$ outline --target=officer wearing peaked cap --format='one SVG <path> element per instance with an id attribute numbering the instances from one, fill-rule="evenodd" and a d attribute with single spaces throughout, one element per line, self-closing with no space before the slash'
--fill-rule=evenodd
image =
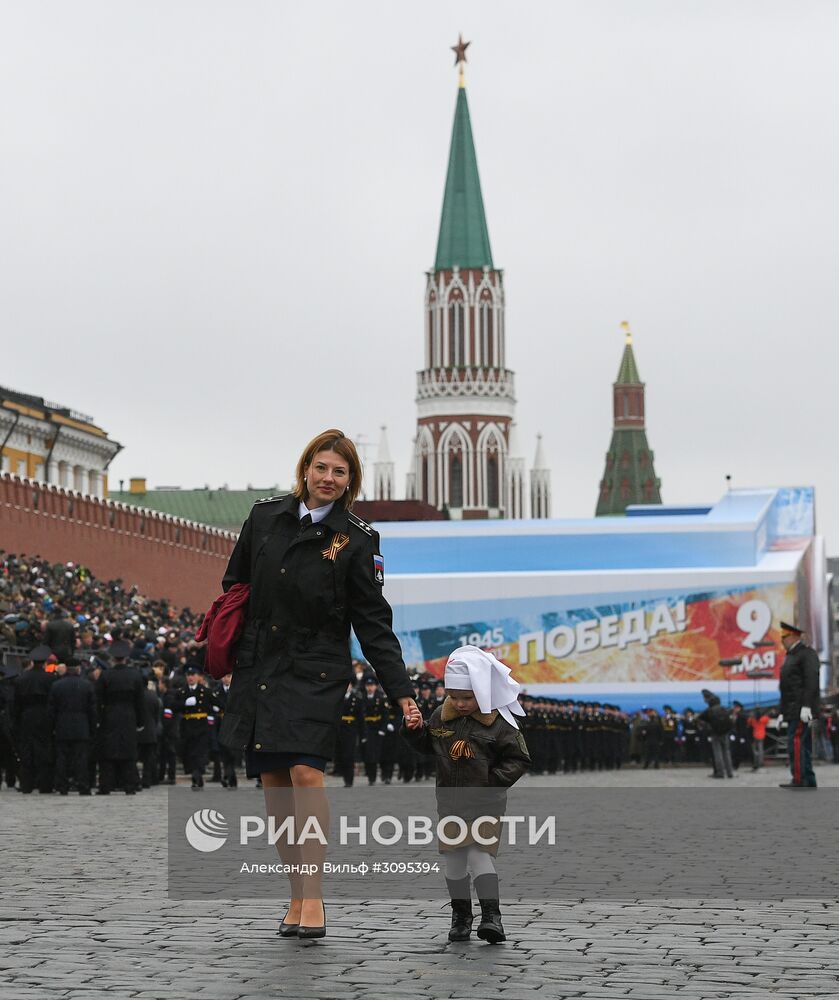
<path id="1" fill-rule="evenodd" d="M 341 709 L 341 723 L 339 729 L 337 745 L 336 766 L 343 779 L 344 787 L 351 787 L 354 782 L 355 766 L 357 751 L 361 729 L 361 719 L 363 715 L 363 699 L 353 684 L 349 682 L 346 689 Z"/>
<path id="2" fill-rule="evenodd" d="M 185 769 L 192 775 L 192 790 L 198 790 L 204 787 L 204 775 L 209 755 L 210 743 L 210 726 L 215 724 L 212 694 L 201 682 L 203 673 L 197 663 L 189 663 L 186 668 L 187 687 L 181 689 L 179 707 L 182 714 L 183 753 Z"/>
<path id="3" fill-rule="evenodd" d="M 144 682 L 140 670 L 126 662 L 132 647 L 121 639 L 111 643 L 110 652 L 112 666 L 100 674 L 95 686 L 99 720 L 100 786 L 97 795 L 107 795 L 115 788 L 122 788 L 127 794 L 134 795 L 140 783 L 136 765 L 138 753 L 137 731 L 145 724 Z"/>
<path id="4" fill-rule="evenodd" d="M 13 730 L 14 682 L 20 671 L 19 664 L 4 663 L 0 659 L 0 785 L 4 779 L 8 788 L 14 787 L 16 783 L 18 759 Z"/>
<path id="5" fill-rule="evenodd" d="M 90 748 L 97 726 L 96 703 L 94 685 L 80 674 L 80 668 L 77 660 L 71 659 L 67 666 L 67 673 L 51 685 L 48 701 L 51 728 L 55 741 L 55 787 L 61 795 L 68 795 L 70 778 L 74 780 L 76 788 L 80 795 L 90 795 Z"/>
<path id="6" fill-rule="evenodd" d="M 798 626 L 781 621 L 780 625 L 782 643 L 786 651 L 780 674 L 781 717 L 788 721 L 788 755 L 793 779 L 780 787 L 794 790 L 816 788 L 817 784 L 812 762 L 813 726 L 819 707 L 820 664 L 818 654 L 803 642 L 804 631 Z"/>
<path id="7" fill-rule="evenodd" d="M 52 654 L 48 646 L 38 645 L 28 655 L 29 666 L 14 682 L 13 718 L 15 741 L 19 758 L 19 791 L 30 794 L 36 786 L 43 795 L 53 791 L 53 764 L 51 731 L 48 707 L 49 692 L 56 676 L 45 671 L 44 664 Z"/>
<path id="8" fill-rule="evenodd" d="M 678 721 L 673 708 L 669 705 L 663 705 L 663 714 L 660 719 L 662 732 L 661 755 L 663 762 L 672 766 L 676 763 L 676 756 L 678 728 Z"/>
<path id="9" fill-rule="evenodd" d="M 374 677 L 370 677 L 366 680 L 363 695 L 361 735 L 362 751 L 366 776 L 370 785 L 375 784 L 381 760 L 384 739 L 388 722 L 386 701 Z"/>

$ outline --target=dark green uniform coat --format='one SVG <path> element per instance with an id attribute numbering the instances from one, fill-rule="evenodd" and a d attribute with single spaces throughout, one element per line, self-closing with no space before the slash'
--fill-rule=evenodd
<path id="1" fill-rule="evenodd" d="M 237 581 L 252 585 L 244 632 L 240 641 L 221 732 L 221 741 L 230 748 L 302 753 L 332 757 L 346 686 L 354 677 L 350 658 L 349 635 L 351 625 L 368 660 L 391 701 L 415 695 L 403 662 L 400 645 L 392 630 L 392 612 L 383 594 L 383 577 L 378 534 L 337 502 L 325 520 L 302 529 L 298 517 L 299 501 L 291 495 L 256 503 L 243 527 L 222 583 L 225 591 Z"/>

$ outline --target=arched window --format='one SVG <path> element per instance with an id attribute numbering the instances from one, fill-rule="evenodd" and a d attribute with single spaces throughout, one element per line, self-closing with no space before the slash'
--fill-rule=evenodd
<path id="1" fill-rule="evenodd" d="M 629 499 L 630 493 L 630 485 L 628 479 L 623 479 L 620 484 L 621 494 L 621 498 L 625 501 Z"/>
<path id="2" fill-rule="evenodd" d="M 434 306 L 432 300 L 427 313 L 427 367 L 434 367 L 435 363 L 434 356 Z"/>
<path id="3" fill-rule="evenodd" d="M 436 504 L 438 500 L 431 494 L 434 487 L 434 443 L 427 428 L 423 428 L 418 435 L 416 442 L 416 476 L 415 493 L 417 498 L 427 503 Z"/>
<path id="4" fill-rule="evenodd" d="M 452 451 L 450 457 L 450 467 L 449 471 L 450 475 L 449 506 L 453 508 L 462 508 L 464 492 L 463 483 L 463 465 L 462 456 L 459 451 Z"/>
<path id="5" fill-rule="evenodd" d="M 465 362 L 465 313 L 463 301 L 459 298 L 450 300 L 449 311 L 450 364 L 455 367 L 462 367 Z"/>
<path id="6" fill-rule="evenodd" d="M 490 453 L 487 458 L 486 468 L 487 482 L 487 506 L 490 508 L 499 508 L 499 477 L 498 458 L 496 453 Z"/>
<path id="7" fill-rule="evenodd" d="M 645 500 L 652 501 L 653 497 L 653 484 L 652 480 L 648 479 L 644 483 L 643 491 Z"/>
<path id="8" fill-rule="evenodd" d="M 493 346 L 493 311 L 491 299 L 487 296 L 482 299 L 480 306 L 480 365 L 492 367 L 495 363 Z"/>

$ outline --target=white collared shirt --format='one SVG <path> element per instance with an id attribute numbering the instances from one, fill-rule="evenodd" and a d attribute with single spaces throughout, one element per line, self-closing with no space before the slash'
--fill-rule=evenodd
<path id="1" fill-rule="evenodd" d="M 331 511 L 334 505 L 334 501 L 327 505 L 313 510 L 309 510 L 304 502 L 300 500 L 298 514 L 300 520 L 307 514 L 311 514 L 312 523 L 318 523 L 327 517 Z"/>

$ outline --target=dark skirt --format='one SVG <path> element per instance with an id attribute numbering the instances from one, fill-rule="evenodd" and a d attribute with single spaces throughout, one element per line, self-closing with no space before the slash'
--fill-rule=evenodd
<path id="1" fill-rule="evenodd" d="M 292 766 L 302 764 L 324 771 L 329 758 L 309 754 L 292 752 L 257 751 L 249 747 L 246 751 L 246 775 L 249 779 L 258 777 L 263 773 L 283 769 L 287 769 Z"/>

